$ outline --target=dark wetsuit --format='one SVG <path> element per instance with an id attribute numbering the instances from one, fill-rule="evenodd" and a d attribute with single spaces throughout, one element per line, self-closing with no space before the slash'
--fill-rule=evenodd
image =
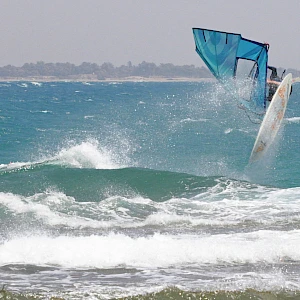
<path id="1" fill-rule="evenodd" d="M 271 101 L 273 96 L 275 93 L 278 87 L 278 85 L 274 83 L 268 83 L 269 89 L 269 91 L 267 99 L 269 101 Z M 270 80 L 272 81 L 281 82 L 281 79 L 278 77 L 277 73 L 277 69 L 275 67 L 269 66 L 268 65 L 268 70 L 269 68 L 272 72 L 270 76 Z"/>

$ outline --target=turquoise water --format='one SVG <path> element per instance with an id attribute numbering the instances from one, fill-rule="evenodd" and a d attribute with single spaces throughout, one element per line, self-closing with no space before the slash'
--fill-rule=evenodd
<path id="1" fill-rule="evenodd" d="M 249 166 L 248 160 L 260 125 L 252 123 L 229 95 L 216 83 L 166 82 L 157 83 L 137 82 L 122 83 L 28 82 L 1 82 L 0 87 L 1 156 L 0 167 L 0 283 L 13 293 L 31 293 L 43 297 L 58 296 L 68 299 L 107 299 L 134 296 L 143 299 L 154 297 L 176 298 L 179 294 L 184 298 L 205 296 L 209 299 L 227 299 L 252 295 L 253 299 L 271 299 L 269 297 L 298 297 L 300 288 L 300 178 L 299 173 L 300 86 L 294 86 L 282 129 L 266 157 L 258 163 Z"/>

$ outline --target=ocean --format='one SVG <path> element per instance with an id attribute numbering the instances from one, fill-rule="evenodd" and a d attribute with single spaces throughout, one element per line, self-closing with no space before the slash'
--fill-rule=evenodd
<path id="1" fill-rule="evenodd" d="M 0 137 L 1 141 L 0 180 L 0 289 L 0 299 L 269 299 L 300 299 L 300 134 L 300 85 L 294 85 L 282 127 L 275 142 L 261 161 L 250 165 L 249 158 L 260 125 L 251 122 L 243 110 L 239 109 L 235 100 L 215 82 L 25 82 L 0 82 Z"/>

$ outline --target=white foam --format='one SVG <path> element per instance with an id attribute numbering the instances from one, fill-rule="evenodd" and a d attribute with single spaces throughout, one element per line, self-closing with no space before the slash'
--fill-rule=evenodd
<path id="1" fill-rule="evenodd" d="M 62 216 L 59 217 L 59 214 L 60 213 L 51 211 L 50 207 L 42 203 L 34 202 L 38 200 L 42 194 L 37 194 L 31 197 L 25 197 L 8 193 L 0 193 L 0 203 L 6 206 L 10 210 L 14 212 L 15 214 L 19 214 L 34 213 L 37 219 L 41 219 L 46 220 L 52 225 L 62 224 Z M 57 193 L 56 197 L 57 201 L 61 196 Z M 48 197 L 54 197 L 52 195 Z M 57 219 L 59 218 L 59 222 Z M 68 197 L 63 197 L 66 198 Z"/>
<path id="2" fill-rule="evenodd" d="M 195 119 L 188 118 L 180 120 L 180 123 L 184 123 L 197 122 L 205 122 L 209 119 L 202 118 L 198 119 Z"/>
<path id="3" fill-rule="evenodd" d="M 300 220 L 300 188 L 280 189 L 267 189 L 263 187 L 240 186 L 238 182 L 232 182 L 228 184 L 222 183 L 190 199 L 180 198 L 158 203 L 149 199 L 137 196 L 128 198 L 120 196 L 114 196 L 101 201 L 101 205 L 96 202 L 77 202 L 74 198 L 50 188 L 45 192 L 26 197 L 9 193 L 0 193 L 0 203 L 14 214 L 28 214 L 28 218 L 32 221 L 38 220 L 47 225 L 53 226 L 60 225 L 70 228 L 137 228 L 153 226 L 163 226 L 167 231 L 176 228 L 187 228 L 192 229 L 201 226 L 217 226 L 217 228 L 247 225 L 250 229 L 258 223 L 264 226 L 277 226 L 281 224 L 298 224 Z"/>
<path id="4" fill-rule="evenodd" d="M 0 164 L 0 170 L 9 170 L 34 167 L 35 165 L 46 164 L 57 164 L 75 168 L 83 168 L 106 169 L 119 169 L 127 166 L 129 160 L 126 154 L 130 150 L 130 146 L 124 142 L 119 149 L 111 149 L 100 145 L 98 141 L 93 139 L 94 140 L 85 141 L 78 144 L 65 147 L 56 154 L 49 156 L 45 156 L 41 159 L 30 162 L 11 162 L 8 164 Z"/>
<path id="5" fill-rule="evenodd" d="M 233 208 L 227 203 L 203 203 L 196 201 L 177 199 L 183 204 L 160 203 L 156 203 L 150 200 L 139 197 L 128 199 L 121 197 L 111 197 L 101 201 L 101 205 L 91 202 L 76 202 L 74 198 L 59 192 L 51 191 L 39 193 L 32 196 L 26 197 L 9 193 L 0 193 L 0 203 L 16 215 L 30 214 L 28 216 L 32 221 L 37 220 L 51 226 L 65 226 L 69 228 L 113 228 L 117 227 L 126 228 L 137 228 L 151 226 L 176 226 L 183 227 L 187 226 L 212 225 L 224 226 L 230 224 L 237 224 L 241 222 L 237 215 L 241 216 L 245 216 L 249 219 L 249 207 Z M 145 210 L 144 216 L 137 216 L 136 211 Z M 220 213 L 215 219 L 214 216 L 219 209 Z"/>
<path id="6" fill-rule="evenodd" d="M 22 84 L 17 84 L 19 87 L 26 88 L 28 87 L 28 84 L 24 83 L 20 83 Z"/>
<path id="7" fill-rule="evenodd" d="M 109 217 L 111 213 L 113 221 L 107 221 L 97 220 L 97 215 L 104 213 L 98 207 L 98 203 L 91 203 L 87 202 L 81 203 L 76 202 L 73 197 L 69 197 L 62 193 L 56 192 L 51 192 L 39 193 L 32 196 L 26 197 L 9 193 L 0 193 L 0 203 L 16 215 L 33 214 L 33 218 L 51 226 L 62 225 L 71 228 L 105 228 L 114 226 L 116 223 L 115 213 L 104 209 L 107 217 Z M 87 214 L 89 214 L 91 218 L 80 216 L 82 209 Z"/>
<path id="8" fill-rule="evenodd" d="M 42 83 L 38 82 L 31 82 L 32 85 L 37 86 L 42 86 Z"/>
<path id="9" fill-rule="evenodd" d="M 293 230 L 288 232 L 278 231 L 259 231 L 251 233 L 244 233 L 221 235 L 168 235 L 156 234 L 152 236 L 135 238 L 120 234 L 110 234 L 106 236 L 97 235 L 77 237 L 63 236 L 58 237 L 36 236 L 17 237 L 3 242 L 0 246 L 0 265 L 19 263 L 41 265 L 58 265 L 63 267 L 82 268 L 113 268 L 117 267 L 156 268 L 186 265 L 200 266 L 207 264 L 220 264 L 225 263 L 234 264 L 257 263 L 281 263 L 287 260 L 300 261 L 300 230 Z"/>
<path id="10" fill-rule="evenodd" d="M 123 164 L 118 162 L 119 158 L 117 154 L 114 153 L 109 149 L 105 147 L 100 147 L 98 142 L 94 140 L 91 141 L 83 142 L 77 145 L 64 148 L 56 155 L 50 160 L 57 161 L 65 165 L 78 168 L 84 168 L 107 169 L 115 169 L 125 167 Z M 123 156 L 122 161 L 126 160 Z"/>
<path id="11" fill-rule="evenodd" d="M 225 129 L 224 133 L 227 134 L 231 133 L 233 130 L 232 128 L 227 128 L 229 129 Z"/>
<path id="12" fill-rule="evenodd" d="M 285 118 L 284 121 L 288 123 L 300 123 L 300 117 L 294 117 L 290 118 Z"/>
<path id="13" fill-rule="evenodd" d="M 24 169 L 29 168 L 32 166 L 32 163 L 28 162 L 11 162 L 8 164 L 0 164 L 0 170 L 5 171 L 10 171 L 12 170 L 24 168 Z"/>

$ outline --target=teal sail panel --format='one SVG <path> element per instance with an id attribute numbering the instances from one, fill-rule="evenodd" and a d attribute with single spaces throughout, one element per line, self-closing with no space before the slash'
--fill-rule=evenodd
<path id="1" fill-rule="evenodd" d="M 237 68 L 240 61 L 243 60 L 251 61 L 253 64 L 249 76 L 253 81 L 253 89 L 251 95 L 251 99 L 246 99 L 252 102 L 249 108 L 254 112 L 260 114 L 265 111 L 266 101 L 266 86 L 267 72 L 268 50 L 268 45 L 245 39 L 239 34 L 211 30 L 199 28 L 193 28 L 193 33 L 197 52 L 212 73 L 220 82 L 225 83 L 236 76 Z"/>

